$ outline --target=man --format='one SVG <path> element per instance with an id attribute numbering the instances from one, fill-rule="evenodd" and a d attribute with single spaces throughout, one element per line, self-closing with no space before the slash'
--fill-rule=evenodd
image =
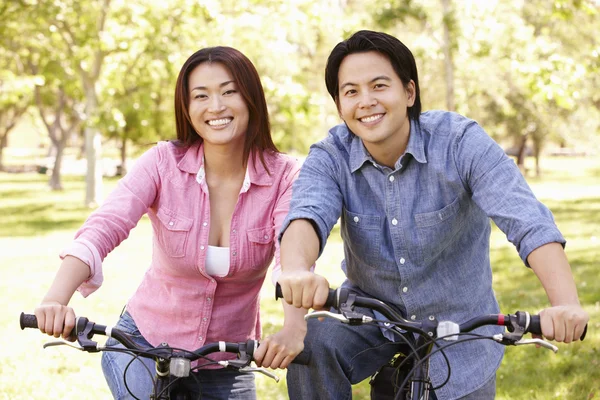
<path id="1" fill-rule="evenodd" d="M 576 287 L 563 248 L 565 241 L 554 222 L 551 212 L 535 198 L 515 164 L 476 122 L 455 113 L 436 111 L 422 113 L 416 64 L 411 51 L 397 39 L 384 33 L 360 31 L 335 47 L 329 57 L 326 69 L 326 85 L 345 124 L 334 127 L 327 138 L 313 145 L 294 187 L 290 212 L 282 227 L 281 248 L 282 274 L 279 279 L 286 302 L 305 309 L 323 307 L 329 286 L 327 280 L 309 270 L 322 251 L 331 230 L 340 217 L 345 256 L 342 266 L 347 278 L 344 285 L 394 305 L 409 319 L 418 320 L 430 317 L 461 323 L 475 315 L 497 313 L 499 309 L 493 291 L 489 255 L 490 217 L 516 247 L 524 263 L 532 268 L 546 290 L 551 306 L 541 312 L 541 323 L 544 336 L 549 339 L 568 343 L 579 339 L 589 317 L 579 304 Z M 304 346 L 313 354 L 309 366 L 290 365 L 288 375 L 290 399 L 343 399 L 351 397 L 351 385 L 365 379 L 388 361 L 402 346 L 386 338 L 377 326 L 349 326 L 328 319 L 309 321 Z M 490 341 L 479 340 L 449 347 L 446 351 L 452 370 L 450 381 L 435 392 L 438 399 L 492 399 L 495 395 L 495 373 L 502 359 L 504 347 Z M 430 373 L 433 385 L 438 386 L 447 378 L 447 366 L 439 353 L 431 359 Z M 483 334 L 498 333 L 497 326 L 476 330 Z"/>

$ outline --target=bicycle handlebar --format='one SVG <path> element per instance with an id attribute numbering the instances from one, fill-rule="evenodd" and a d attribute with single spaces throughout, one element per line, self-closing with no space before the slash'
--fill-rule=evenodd
<path id="1" fill-rule="evenodd" d="M 346 288 L 341 287 L 336 289 L 329 289 L 329 293 L 324 307 L 339 309 L 347 305 L 363 307 L 377 311 L 393 322 L 400 328 L 408 331 L 417 333 L 430 332 L 433 334 L 438 324 L 437 321 L 408 321 L 385 303 L 376 299 L 356 295 Z M 523 330 L 521 333 L 528 333 L 542 335 L 540 316 L 518 311 L 515 315 L 502 315 L 504 314 L 480 316 L 459 325 L 459 332 L 468 332 L 480 327 L 488 325 L 495 325 L 506 326 L 510 332 L 516 327 Z M 278 282 L 276 285 L 276 300 L 283 297 L 281 287 Z M 587 324 L 580 338 L 583 342 L 587 332 Z"/>
<path id="2" fill-rule="evenodd" d="M 84 351 L 93 352 L 99 351 L 98 344 L 90 339 L 94 334 L 98 334 L 114 338 L 124 345 L 127 349 L 145 352 L 150 349 L 140 347 L 127 336 L 129 335 L 116 328 L 100 325 L 90 321 L 84 317 L 78 317 L 73 331 L 70 336 L 76 338 Z M 194 361 L 209 354 L 219 352 L 238 353 L 245 352 L 248 356 L 253 357 L 254 352 L 259 345 L 259 341 L 249 340 L 246 342 L 235 343 L 229 342 L 220 342 L 207 344 L 193 351 L 178 352 L 176 357 L 182 357 Z M 38 328 L 38 324 L 36 316 L 32 314 L 26 314 L 22 312 L 20 316 L 20 326 L 22 330 L 26 328 Z M 307 365 L 310 359 L 310 353 L 300 352 L 292 362 L 297 364 Z M 155 351 L 154 347 L 152 352 L 154 356 L 165 356 L 159 351 Z M 170 351 L 170 347 L 165 347 L 166 351 Z"/>

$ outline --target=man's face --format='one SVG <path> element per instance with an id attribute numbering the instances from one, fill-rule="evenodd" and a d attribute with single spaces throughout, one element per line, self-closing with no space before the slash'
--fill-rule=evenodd
<path id="1" fill-rule="evenodd" d="M 391 151 L 404 151 L 410 130 L 410 124 L 406 109 L 414 104 L 415 94 L 415 86 L 412 80 L 405 86 L 394 70 L 388 58 L 382 54 L 374 51 L 355 53 L 345 57 L 340 66 L 338 74 L 339 85 L 338 100 L 338 110 L 342 118 L 352 132 L 361 138 L 366 148 L 376 160 L 380 154 L 387 154 Z"/>

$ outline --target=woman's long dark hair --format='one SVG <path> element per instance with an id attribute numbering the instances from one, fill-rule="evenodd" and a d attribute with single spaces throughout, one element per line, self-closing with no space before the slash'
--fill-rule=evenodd
<path id="1" fill-rule="evenodd" d="M 259 76 L 252 62 L 243 54 L 234 48 L 223 46 L 202 48 L 187 59 L 180 71 L 175 88 L 175 112 L 177 137 L 178 141 L 187 146 L 202 140 L 193 127 L 189 113 L 190 94 L 189 87 L 189 75 L 199 65 L 206 62 L 211 63 L 220 63 L 230 72 L 248 108 L 249 118 L 244 147 L 243 163 L 246 164 L 252 150 L 256 149 L 262 164 L 268 170 L 263 157 L 263 151 L 279 152 L 272 140 L 267 106 L 263 89 Z"/>

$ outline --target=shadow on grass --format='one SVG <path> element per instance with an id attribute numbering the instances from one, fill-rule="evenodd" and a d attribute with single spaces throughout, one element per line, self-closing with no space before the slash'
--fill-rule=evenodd
<path id="1" fill-rule="evenodd" d="M 3 222 L 0 227 L 0 237 L 31 236 L 36 236 L 58 230 L 71 229 L 76 229 L 81 225 L 90 210 L 83 208 L 77 209 L 70 209 L 62 207 L 59 208 L 52 204 L 30 204 L 32 203 L 9 207 L 1 207 L 0 210 L 2 217 L 0 218 Z"/>

